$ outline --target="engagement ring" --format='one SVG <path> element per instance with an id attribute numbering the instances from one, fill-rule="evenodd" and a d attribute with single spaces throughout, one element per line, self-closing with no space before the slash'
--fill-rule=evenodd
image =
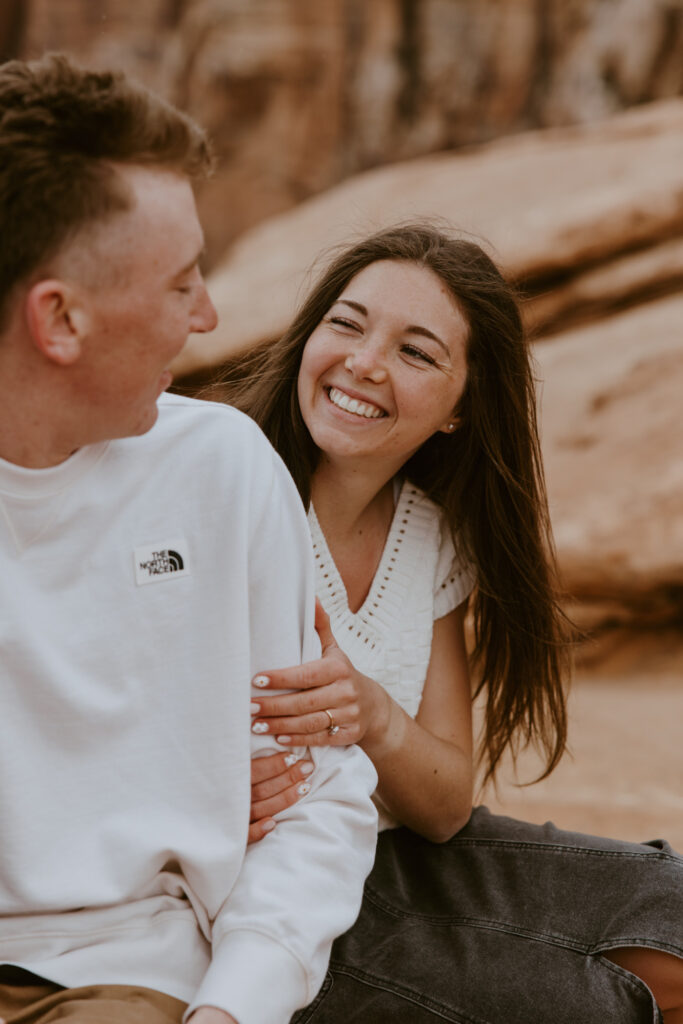
<path id="1" fill-rule="evenodd" d="M 330 736 L 335 736 L 339 732 L 340 728 L 335 722 L 332 714 L 330 710 L 324 709 L 324 713 L 328 716 L 329 722 L 330 723 L 327 731 Z"/>

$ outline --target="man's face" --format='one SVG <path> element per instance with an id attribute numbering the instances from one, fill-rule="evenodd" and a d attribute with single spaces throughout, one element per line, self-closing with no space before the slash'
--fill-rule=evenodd
<path id="1" fill-rule="evenodd" d="M 173 381 L 168 366 L 183 347 L 189 333 L 213 330 L 217 315 L 206 291 L 198 264 L 204 241 L 196 211 L 193 193 L 187 178 L 167 171 L 125 166 L 119 171 L 131 188 L 135 199 L 131 208 L 89 229 L 73 241 L 73 264 L 79 268 L 88 323 L 81 354 L 74 369 L 79 404 L 84 412 L 82 444 L 147 432 L 157 420 L 157 398 Z"/>

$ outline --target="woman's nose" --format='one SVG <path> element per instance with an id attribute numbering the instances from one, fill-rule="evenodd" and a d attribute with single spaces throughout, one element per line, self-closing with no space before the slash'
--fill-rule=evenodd
<path id="1" fill-rule="evenodd" d="M 367 343 L 358 346 L 345 359 L 345 367 L 356 379 L 367 379 L 377 383 L 381 382 L 385 379 L 387 374 L 384 357 L 377 347 Z"/>

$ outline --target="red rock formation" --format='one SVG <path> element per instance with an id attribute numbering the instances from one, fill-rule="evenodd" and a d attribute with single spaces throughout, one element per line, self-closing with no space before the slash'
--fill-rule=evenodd
<path id="1" fill-rule="evenodd" d="M 5 0 L 0 15 L 0 46 L 6 53 L 36 54 L 46 49 L 66 49 L 90 64 L 122 66 L 188 109 L 212 131 L 223 164 L 200 198 L 212 260 L 245 228 L 364 169 L 433 152 L 481 142 L 524 129 L 586 122 L 638 103 L 680 93 L 683 89 L 683 11 L 677 0 L 479 0 L 245 0 L 15 0 Z"/>

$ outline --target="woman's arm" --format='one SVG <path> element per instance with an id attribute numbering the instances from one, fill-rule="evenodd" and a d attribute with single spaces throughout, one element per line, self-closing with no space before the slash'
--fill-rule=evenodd
<path id="1" fill-rule="evenodd" d="M 324 653 L 318 661 L 257 677 L 257 683 L 267 680 L 254 700 L 261 706 L 252 727 L 256 732 L 273 734 L 285 746 L 359 744 L 372 760 L 379 775 L 378 795 L 393 817 L 433 841 L 446 841 L 469 819 L 472 800 L 472 739 L 470 687 L 463 627 L 465 605 L 434 623 L 431 657 L 420 708 L 416 720 L 411 719 L 378 683 L 356 670 L 334 641 L 326 614 L 319 607 L 316 622 Z M 292 693 L 270 698 L 264 692 L 267 688 L 292 689 Z M 336 734 L 330 736 L 328 710 L 340 728 Z"/>
<path id="2" fill-rule="evenodd" d="M 472 809 L 473 772 L 471 694 L 463 625 L 466 604 L 434 623 L 431 657 L 419 710 L 415 721 L 382 690 L 388 708 L 383 726 L 369 731 L 360 745 L 375 764 L 379 779 L 377 793 L 388 811 L 398 820 L 432 841 L 439 842 L 447 840 L 466 824 Z"/>

